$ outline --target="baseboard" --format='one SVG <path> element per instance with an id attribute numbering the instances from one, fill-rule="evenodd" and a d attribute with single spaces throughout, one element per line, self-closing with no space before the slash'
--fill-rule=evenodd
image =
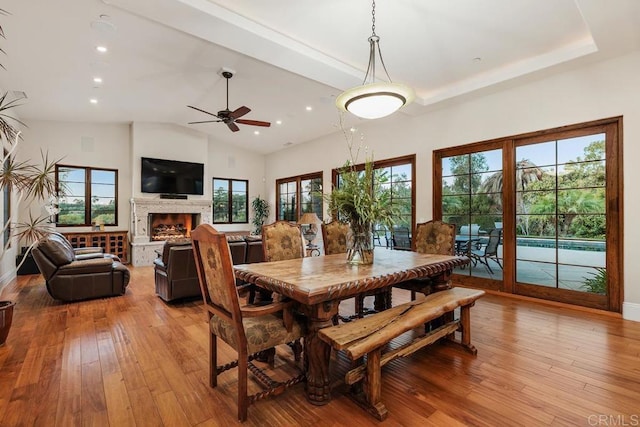
<path id="1" fill-rule="evenodd" d="M 624 319 L 634 321 L 640 322 L 640 304 L 636 303 L 623 302 L 622 313 Z"/>

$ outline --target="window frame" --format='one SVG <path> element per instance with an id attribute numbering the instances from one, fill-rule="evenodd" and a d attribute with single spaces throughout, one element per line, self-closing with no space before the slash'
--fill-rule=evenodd
<path id="1" fill-rule="evenodd" d="M 10 223 L 11 217 L 11 190 L 10 186 L 6 185 L 3 189 L 3 221 L 2 226 L 6 228 L 4 230 L 2 243 L 3 247 L 10 248 L 12 243 L 11 241 L 12 233 L 12 228 Z M 5 168 L 11 160 L 7 157 L 9 152 L 5 149 L 3 149 L 3 157 L 5 160 Z"/>
<path id="2" fill-rule="evenodd" d="M 503 292 L 574 304 L 578 301 L 581 306 L 616 312 L 621 312 L 622 308 L 624 284 L 623 267 L 624 225 L 623 216 L 623 159 L 622 155 L 623 139 L 623 116 L 609 118 L 548 129 L 437 150 L 433 151 L 433 219 L 442 219 L 442 158 L 488 150 L 494 148 L 502 148 L 504 181 L 503 182 L 503 252 L 504 268 L 502 281 L 455 275 L 457 282 L 467 286 L 473 286 Z M 530 285 L 517 282 L 515 269 L 516 255 L 515 239 L 516 211 L 515 207 L 516 189 L 515 178 L 511 172 L 515 170 L 516 156 L 516 147 L 548 141 L 549 138 L 562 139 L 582 135 L 586 132 L 605 133 L 606 167 L 606 202 L 607 209 L 606 232 L 606 268 L 609 287 L 607 295 L 581 293 L 573 296 L 554 294 L 548 289 L 538 289 Z"/>
<path id="3" fill-rule="evenodd" d="M 294 222 L 297 222 L 301 215 L 302 198 L 301 195 L 301 182 L 307 180 L 318 179 L 322 182 L 324 188 L 323 173 L 324 172 L 321 171 L 284 178 L 276 179 L 276 220 L 283 220 L 280 214 L 281 210 L 280 194 L 280 185 L 285 183 L 296 182 L 296 199 L 295 206 L 296 218 Z M 316 212 L 318 217 L 322 222 L 324 208 L 320 212 Z M 323 202 L 321 205 L 324 206 Z"/>
<path id="4" fill-rule="evenodd" d="M 212 185 L 212 191 L 211 195 L 212 205 L 212 224 L 249 224 L 249 179 L 232 178 L 212 177 L 211 181 Z M 228 221 L 216 221 L 214 197 L 215 193 L 214 180 L 223 181 L 227 181 L 227 187 L 228 197 L 227 204 L 228 208 L 227 215 Z M 233 182 L 241 182 L 245 184 L 246 188 L 245 206 L 244 207 L 246 221 L 233 221 Z"/>
<path id="5" fill-rule="evenodd" d="M 59 222 L 59 212 L 55 217 L 55 222 L 57 227 L 81 227 L 94 226 L 91 222 L 91 201 L 92 197 L 91 188 L 91 175 L 92 171 L 99 171 L 114 172 L 114 223 L 102 224 L 106 226 L 119 226 L 118 213 L 119 199 L 118 194 L 119 170 L 115 169 L 98 167 L 85 166 L 61 164 L 55 164 L 55 183 L 56 191 L 61 195 L 59 179 L 59 169 L 64 168 L 83 169 L 85 173 L 85 188 L 84 192 L 85 202 L 84 212 L 85 218 L 85 223 L 81 224 L 65 224 Z"/>
<path id="6" fill-rule="evenodd" d="M 409 164 L 411 165 L 411 212 L 410 227 L 411 235 L 415 234 L 416 216 L 416 154 L 409 155 L 386 159 L 373 161 L 373 166 L 374 170 L 384 168 Z M 334 187 L 338 185 L 338 178 L 341 167 L 332 169 L 332 184 Z M 365 163 L 361 163 L 354 165 L 355 171 L 363 171 L 365 167 Z M 392 195 L 392 204 L 393 202 L 393 193 Z"/>

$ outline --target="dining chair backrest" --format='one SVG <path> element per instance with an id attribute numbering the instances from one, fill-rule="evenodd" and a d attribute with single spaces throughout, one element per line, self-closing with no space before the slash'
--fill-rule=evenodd
<path id="1" fill-rule="evenodd" d="M 225 234 L 217 231 L 210 224 L 201 224 L 191 232 L 192 246 L 200 285 L 205 305 L 211 313 L 226 320 L 234 330 L 234 335 L 244 337 L 238 295 L 230 250 Z"/>
<path id="2" fill-rule="evenodd" d="M 350 228 L 349 224 L 336 220 L 332 220 L 331 222 L 321 224 L 324 249 L 326 255 L 345 253 L 347 252 L 347 236 L 350 232 Z"/>
<path id="3" fill-rule="evenodd" d="M 415 238 L 413 239 L 414 247 L 414 251 L 427 254 L 454 255 L 455 249 L 455 225 L 436 220 L 432 220 L 428 222 L 416 224 Z"/>
<path id="4" fill-rule="evenodd" d="M 262 236 L 264 255 L 265 262 L 295 259 L 304 257 L 304 245 L 302 237 L 300 225 L 291 223 L 287 221 L 277 221 L 271 224 L 263 225 L 262 230 Z"/>

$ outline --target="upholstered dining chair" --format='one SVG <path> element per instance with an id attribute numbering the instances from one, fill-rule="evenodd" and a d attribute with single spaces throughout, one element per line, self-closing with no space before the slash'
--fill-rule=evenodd
<path id="1" fill-rule="evenodd" d="M 304 257 L 304 244 L 300 225 L 291 223 L 287 221 L 277 221 L 271 224 L 263 225 L 262 230 L 262 236 L 264 255 L 264 261 L 268 262 L 295 259 Z"/>
<path id="2" fill-rule="evenodd" d="M 209 381 L 212 388 L 217 387 L 217 374 L 238 366 L 238 393 L 237 397 L 238 420 L 246 421 L 248 406 L 256 401 L 269 396 L 282 393 L 286 388 L 303 380 L 305 375 L 301 372 L 291 379 L 279 382 L 272 379 L 252 362 L 259 352 L 283 344 L 293 342 L 303 336 L 303 323 L 295 318 L 292 311 L 292 302 L 278 302 L 267 305 L 257 306 L 249 305 L 241 306 L 236 286 L 229 245 L 224 234 L 218 232 L 208 224 L 201 224 L 191 234 L 195 261 L 200 285 L 209 322 L 210 342 L 210 372 Z M 237 352 L 238 360 L 221 366 L 217 365 L 217 338 L 220 338 Z M 248 396 L 248 374 L 249 370 L 265 390 Z"/>
<path id="3" fill-rule="evenodd" d="M 427 254 L 454 255 L 455 251 L 455 244 L 456 228 L 454 224 L 450 224 L 439 220 L 432 220 L 426 222 L 417 224 L 415 230 L 415 236 L 413 240 L 413 250 L 417 252 Z M 411 300 L 415 300 L 416 292 L 420 292 L 426 295 L 431 293 L 431 281 L 428 279 L 417 278 L 394 285 L 395 287 L 411 290 Z"/>

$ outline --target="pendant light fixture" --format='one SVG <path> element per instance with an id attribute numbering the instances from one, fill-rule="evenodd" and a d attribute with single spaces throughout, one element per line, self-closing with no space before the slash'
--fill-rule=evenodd
<path id="1" fill-rule="evenodd" d="M 372 34 L 368 39 L 370 46 L 368 67 L 362 85 L 348 89 L 337 97 L 336 102 L 337 107 L 344 111 L 348 111 L 361 118 L 372 119 L 384 117 L 393 113 L 403 106 L 412 102 L 415 96 L 413 89 L 403 84 L 392 82 L 383 60 L 379 44 L 380 37 L 375 33 L 375 0 L 372 1 Z M 376 52 L 389 82 L 376 82 L 375 70 L 376 66 Z"/>

